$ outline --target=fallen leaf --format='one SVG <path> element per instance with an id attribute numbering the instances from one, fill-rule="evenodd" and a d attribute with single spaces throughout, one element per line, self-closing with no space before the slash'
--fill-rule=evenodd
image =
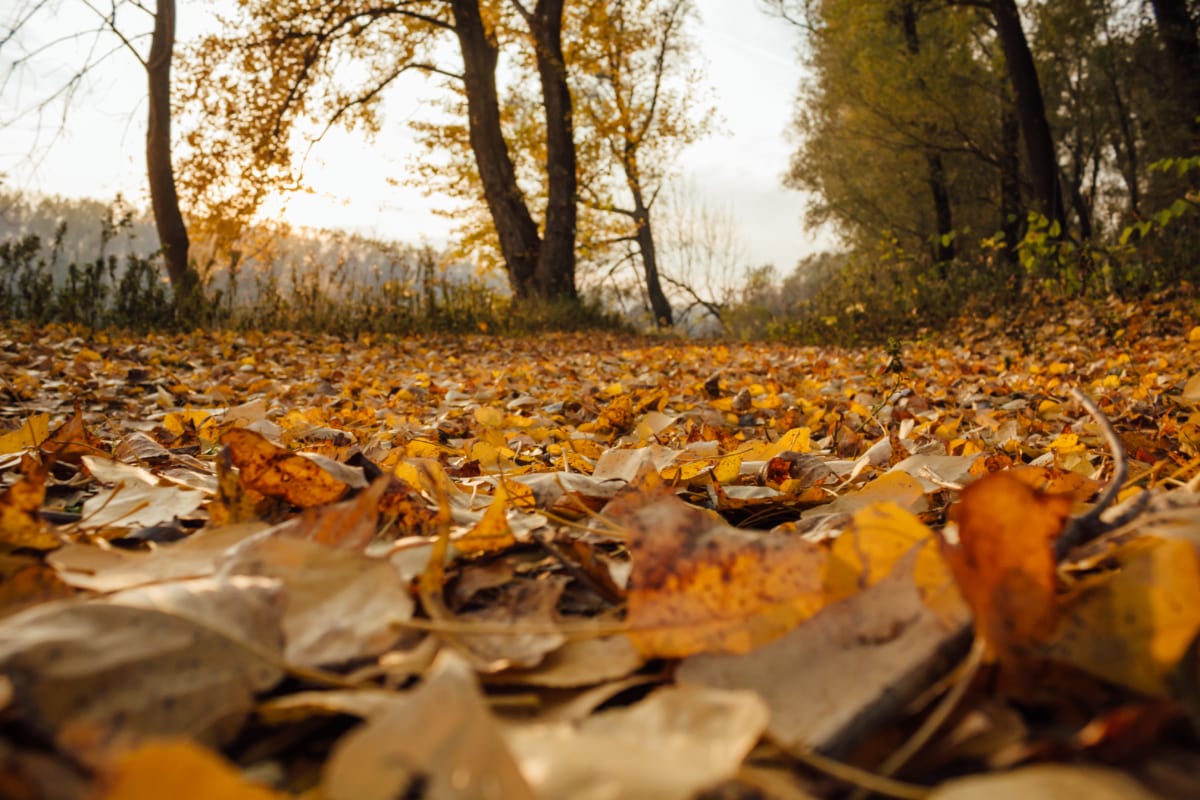
<path id="1" fill-rule="evenodd" d="M 97 764 L 111 747 L 160 736 L 183 735 L 214 744 L 230 740 L 253 707 L 255 693 L 276 684 L 282 674 L 279 668 L 262 657 L 270 639 L 251 647 L 239 646 L 221 631 L 245 626 L 248 620 L 278 621 L 277 591 L 269 583 L 225 583 L 226 609 L 234 618 L 218 625 L 211 620 L 193 620 L 169 612 L 110 603 L 58 601 L 31 608 L 0 621 L 0 671 L 15 685 L 14 706 L 27 726 L 84 761 Z"/>
<path id="2" fill-rule="evenodd" d="M 335 477 L 312 460 L 273 444 L 262 435 L 245 429 L 233 428 L 222 435 L 220 441 L 228 450 L 232 464 L 240 469 L 240 482 L 246 487 L 269 497 L 282 499 L 292 505 L 304 508 L 326 504 L 341 499 L 352 487 Z"/>
<path id="3" fill-rule="evenodd" d="M 770 737 L 788 747 L 811 748 L 830 753 L 843 753 L 868 734 L 904 711 L 904 698 L 944 674 L 966 650 L 969 613 L 960 600 L 957 614 L 951 618 L 934 612 L 923 601 L 914 577 L 915 567 L 925 548 L 934 553 L 937 549 L 930 544 L 911 548 L 887 577 L 864 590 L 826 608 L 784 636 L 744 654 L 699 654 L 683 660 L 675 674 L 679 684 L 754 691 L 764 699 L 771 713 L 767 731 Z"/>
<path id="4" fill-rule="evenodd" d="M 31 416 L 25 420 L 17 430 L 0 435 L 0 455 L 23 452 L 25 449 L 38 447 L 49 435 L 49 414 L 44 413 Z"/>
<path id="5" fill-rule="evenodd" d="M 225 800 L 283 800 L 284 796 L 243 778 L 232 765 L 213 752 L 187 740 L 168 739 L 143 744 L 115 759 L 100 771 L 99 800 L 159 800 L 164 797 L 173 800 L 209 800 L 216 797 Z"/>
<path id="6" fill-rule="evenodd" d="M 660 689 L 631 707 L 605 711 L 575 723 L 549 723 L 505 726 L 504 737 L 528 780 L 540 796 L 598 800 L 617 797 L 633 800 L 684 800 L 733 776 L 762 733 L 768 720 L 768 707 L 752 692 L 686 687 Z"/>
<path id="7" fill-rule="evenodd" d="M 50 550 L 60 547 L 63 542 L 52 531 L 38 513 L 45 499 L 45 482 L 48 472 L 47 467 L 37 459 L 27 455 L 22 457 L 22 477 L 0 494 L 0 542 L 15 547 L 24 547 L 37 550 Z"/>
<path id="8" fill-rule="evenodd" d="M 1143 787 L 1129 776 L 1115 770 L 1096 767 L 1046 764 L 1030 766 L 1008 772 L 970 776 L 945 782 L 928 794 L 928 800 L 1007 800 L 1016 797 L 1026 800 L 1061 800 L 1065 798 L 1086 798 L 1090 800 L 1158 800 L 1157 796 Z"/>
<path id="9" fill-rule="evenodd" d="M 1200 557 L 1196 542 L 1180 539 L 1136 539 L 1113 554 L 1114 569 L 1097 582 L 1093 582 L 1069 602 L 1062 612 L 1062 622 L 1045 651 L 1052 659 L 1066 662 L 1113 682 L 1152 696 L 1166 695 L 1168 677 L 1200 630 Z"/>
<path id="10" fill-rule="evenodd" d="M 451 651 L 440 653 L 425 680 L 414 690 L 403 695 L 338 741 L 322 773 L 321 789 L 327 800 L 393 800 L 415 790 L 433 798 L 500 798 L 518 800 L 536 797 L 514 762 L 481 695 L 470 667 Z"/>
<path id="11" fill-rule="evenodd" d="M 976 632 L 1003 662 L 1019 656 L 1019 652 L 1037 647 L 1053 633 L 1058 617 L 1055 581 L 1056 565 L 1052 543 L 1065 527 L 1071 505 L 1070 496 L 1042 494 L 1021 480 L 1002 472 L 989 475 L 966 487 L 950 513 L 957 530 L 958 544 L 945 547 L 946 558 L 952 569 L 959 589 L 975 615 Z"/>
<path id="12" fill-rule="evenodd" d="M 412 617 L 414 605 L 403 579 L 387 561 L 373 559 L 352 550 L 336 549 L 313 541 L 287 536 L 284 525 L 239 544 L 222 558 L 219 575 L 263 575 L 281 581 L 289 602 L 281 624 L 287 639 L 284 654 L 288 662 L 304 666 L 330 665 L 380 653 L 395 643 L 402 632 L 400 626 Z"/>
<path id="13" fill-rule="evenodd" d="M 782 634 L 816 612 L 823 602 L 822 579 L 827 554 L 818 546 L 794 537 L 752 533 L 736 529 L 709 513 L 672 498 L 665 498 L 614 521 L 624 527 L 634 567 L 629 582 L 627 620 L 632 641 L 644 656 L 678 657 L 706 651 L 744 652 Z"/>
<path id="14" fill-rule="evenodd" d="M 111 528 L 132 529 L 159 525 L 190 514 L 200 507 L 206 498 L 204 493 L 175 486 L 161 486 L 132 481 L 127 483 L 123 482 L 110 489 L 100 491 L 84 503 L 81 510 L 80 527 L 86 530 L 102 530 Z"/>
<path id="15" fill-rule="evenodd" d="M 107 451 L 102 442 L 87 429 L 84 423 L 81 411 L 77 403 L 72 416 L 40 443 L 40 450 L 45 457 L 66 463 L 79 464 L 83 455 L 104 455 Z"/>

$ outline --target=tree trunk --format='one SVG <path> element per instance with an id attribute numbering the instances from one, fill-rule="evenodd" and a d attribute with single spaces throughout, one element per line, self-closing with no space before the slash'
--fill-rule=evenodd
<path id="1" fill-rule="evenodd" d="M 469 138 L 478 168 L 485 197 L 497 233 L 513 295 L 519 300 L 528 298 L 537 292 L 537 270 L 541 246 L 537 226 L 530 213 L 516 180 L 515 171 L 502 130 L 496 83 L 497 45 L 484 26 L 478 0 L 450 0 L 464 65 L 464 79 L 469 115 Z"/>
<path id="2" fill-rule="evenodd" d="M 1001 230 L 1004 234 L 1004 256 L 1017 278 L 1019 290 L 1021 274 L 1017 247 L 1022 237 L 1023 221 L 1023 207 L 1021 196 L 1020 157 L 1019 153 L 1020 131 L 1017 112 L 1011 103 L 1007 103 L 1001 115 L 1000 134 L 1001 145 L 1000 156 L 1000 198 Z"/>
<path id="3" fill-rule="evenodd" d="M 148 124 L 146 142 L 147 173 L 153 214 L 177 308 L 188 308 L 198 299 L 199 283 L 197 274 L 189 264 L 189 238 L 180 210 L 172 163 L 171 136 L 170 75 L 175 35 L 175 0 L 157 0 L 151 46 L 146 64 L 148 80 Z"/>
<path id="4" fill-rule="evenodd" d="M 577 298 L 575 282 L 575 249 L 577 214 L 577 180 L 572 101 L 568 84 L 562 46 L 562 20 L 564 0 L 537 0 L 530 24 L 536 51 L 536 62 L 541 84 L 546 122 L 548 196 L 542 246 L 537 261 L 534 284 L 536 293 L 547 299 L 573 300 Z"/>
<path id="5" fill-rule="evenodd" d="M 1060 230 L 1065 229 L 1065 213 L 1053 140 L 1045 110 L 1044 101 L 1034 60 L 1026 39 L 1015 0 L 990 0 L 1017 105 L 1017 113 L 1027 155 L 1035 199 L 1041 212 L 1052 222 L 1058 222 Z"/>
<path id="6" fill-rule="evenodd" d="M 952 238 L 953 221 L 949 190 L 947 184 L 944 165 L 941 155 L 934 147 L 928 147 L 925 155 L 928 171 L 928 182 L 934 207 L 937 230 L 932 250 L 935 262 L 940 265 L 942 276 L 946 277 L 946 266 L 955 256 L 955 249 Z M 908 53 L 914 57 L 920 53 L 920 42 L 918 33 L 916 8 L 912 2 L 905 2 L 901 8 L 902 24 Z M 924 81 L 919 76 L 916 80 L 918 90 L 924 91 Z M 927 127 L 922 136 L 929 138 L 931 132 Z"/>
<path id="7" fill-rule="evenodd" d="M 1174 92 L 1177 103 L 1184 118 L 1183 124 L 1189 135 L 1192 153 L 1200 150 L 1200 94 L 1200 40 L 1195 22 L 1190 14 L 1186 0 L 1152 0 L 1157 27 L 1165 49 L 1172 80 L 1168 91 Z"/>
<path id="8" fill-rule="evenodd" d="M 634 201 L 633 218 L 636 228 L 636 240 L 639 248 L 648 295 L 656 326 L 664 328 L 673 326 L 674 321 L 672 308 L 662 288 L 657 265 L 656 249 L 649 210 L 646 206 L 639 186 L 635 190 L 631 182 Z"/>

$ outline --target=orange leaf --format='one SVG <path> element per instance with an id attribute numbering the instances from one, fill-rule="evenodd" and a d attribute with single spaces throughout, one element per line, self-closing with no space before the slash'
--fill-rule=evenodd
<path id="1" fill-rule="evenodd" d="M 294 506 L 305 508 L 331 503 L 342 498 L 351 489 L 346 483 L 336 478 L 312 460 L 273 444 L 260 434 L 246 429 L 234 428 L 222 435 L 221 443 L 228 448 L 231 462 L 241 470 L 240 481 L 243 487 L 254 490 L 266 496 L 282 499 Z"/>
<path id="2" fill-rule="evenodd" d="M 989 475 L 964 488 L 960 502 L 951 509 L 951 520 L 957 524 L 959 542 L 956 547 L 946 546 L 946 556 L 962 594 L 974 613 L 976 632 L 1002 660 L 1007 660 L 1018 651 L 1042 643 L 1053 633 L 1057 618 L 1053 540 L 1061 532 L 1069 516 L 1070 496 L 1042 494 L 1014 476 L 1004 472 Z"/>
<path id="3" fill-rule="evenodd" d="M 83 455 L 107 455 L 107 449 L 103 447 L 102 442 L 90 433 L 84 426 L 81 409 L 77 404 L 72 417 L 52 432 L 48 438 L 40 444 L 42 454 L 57 461 L 78 464 Z"/>
<path id="4" fill-rule="evenodd" d="M 781 635 L 818 611 L 823 605 L 822 578 L 827 558 L 825 549 L 796 537 L 750 533 L 731 527 L 712 514 L 669 496 L 616 521 L 628 528 L 627 545 L 634 561 L 628 591 L 628 619 L 631 640 L 644 656 L 683 657 L 705 651 L 745 652 Z"/>
<path id="5" fill-rule="evenodd" d="M 102 791 L 101 800 L 158 800 L 165 797 L 174 800 L 205 800 L 209 798 L 223 798 L 227 800 L 282 800 L 283 796 L 267 788 L 244 780 L 233 766 L 214 753 L 188 741 L 165 741 L 145 744 L 119 758 L 101 778 Z"/>

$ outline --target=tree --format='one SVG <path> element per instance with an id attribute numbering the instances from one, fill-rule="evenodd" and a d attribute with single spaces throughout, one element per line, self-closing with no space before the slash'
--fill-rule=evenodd
<path id="1" fill-rule="evenodd" d="M 691 65 L 691 44 L 686 28 L 694 11 L 691 0 L 632 0 L 628 2 L 578 4 L 583 14 L 575 32 L 572 59 L 573 76 L 584 122 L 581 145 L 595 158 L 582 198 L 586 205 L 599 213 L 621 215 L 627 222 L 629 232 L 618 235 L 614 241 L 632 241 L 636 246 L 649 305 L 656 324 L 667 327 L 675 323 L 671 304 L 663 288 L 652 211 L 677 152 L 706 133 L 712 109 L 696 107 L 698 76 Z"/>
<path id="2" fill-rule="evenodd" d="M 1026 38 L 1015 0 L 990 0 L 990 8 L 996 24 L 997 34 L 1004 53 L 1008 74 L 1016 99 L 1017 115 L 1024 141 L 1034 196 L 1041 212 L 1062 231 L 1065 225 L 1065 213 L 1053 138 L 1048 122 L 1036 64 Z"/>
<path id="3" fill-rule="evenodd" d="M 175 0 L 156 0 L 154 12 L 137 2 L 116 2 L 106 14 L 85 0 L 83 5 L 100 19 L 97 29 L 70 34 L 57 41 L 64 42 L 86 35 L 110 34 L 138 61 L 147 74 L 148 117 L 146 139 L 146 167 L 151 204 L 166 268 L 177 306 L 184 313 L 188 313 L 196 299 L 200 288 L 197 274 L 189 260 L 189 236 L 180 208 L 172 162 L 171 122 L 171 72 L 175 39 Z M 127 7 L 151 16 L 153 25 L 148 54 L 143 57 L 135 42 L 139 37 L 117 22 L 119 12 Z M 107 57 L 107 53 L 96 61 L 88 57 L 67 83 L 42 101 L 41 106 L 60 96 L 69 101 L 75 86 Z M 50 9 L 44 2 L 18 9 L 15 23 L 4 40 L 10 41 L 41 14 Z"/>
<path id="4" fill-rule="evenodd" d="M 795 127 L 800 141 L 784 182 L 816 196 L 808 220 L 815 225 L 832 223 L 855 248 L 873 252 L 879 241 L 894 241 L 899 250 L 916 256 L 927 252 L 943 274 L 949 258 L 969 243 L 960 233 L 969 230 L 995 231 L 1002 221 L 1000 197 L 1003 193 L 1001 130 L 1007 87 L 994 73 L 987 26 L 977 10 L 909 0 L 873 0 L 866 2 L 823 0 L 798 10 L 789 5 L 782 9 L 804 30 L 812 78 L 802 86 L 796 105 Z"/>
<path id="5" fill-rule="evenodd" d="M 189 262 L 189 238 L 180 208 L 172 161 L 171 124 L 171 84 L 170 75 L 175 38 L 175 0 L 157 0 L 150 51 L 143 64 L 148 77 L 148 119 L 146 139 L 146 159 L 152 209 L 169 276 L 177 303 L 189 305 L 195 301 L 199 286 L 198 275 Z"/>
<path id="6" fill-rule="evenodd" d="M 368 133 L 376 132 L 383 95 L 399 76 L 413 69 L 450 78 L 462 93 L 468 144 L 513 292 L 517 300 L 575 300 L 575 157 L 571 101 L 561 49 L 563 0 L 539 0 L 531 9 L 514 0 L 408 0 L 387 4 L 360 2 L 331 7 L 295 0 L 280 2 L 255 1 L 243 3 L 222 34 L 208 38 L 189 57 L 189 91 L 205 112 L 190 136 L 191 153 L 187 162 L 190 190 L 219 225 L 226 199 L 236 198 L 233 232 L 254 214 L 268 192 L 296 187 L 303 170 L 294 160 L 295 146 L 305 124 L 358 126 Z M 496 78 L 502 36 L 518 45 L 513 13 L 524 23 L 523 39 L 536 62 L 540 78 L 549 202 L 541 232 L 523 193 L 504 130 Z M 462 60 L 461 70 L 439 66 L 435 56 L 446 35 L 452 36 Z M 349 82 L 343 81 L 346 61 L 360 65 Z M 270 76 L 266 85 L 256 85 L 263 75 Z"/>
<path id="7" fill-rule="evenodd" d="M 1163 43 L 1171 79 L 1170 88 L 1174 95 L 1183 123 L 1182 127 L 1190 132 L 1190 147 L 1193 152 L 1200 151 L 1200 37 L 1198 33 L 1196 20 L 1186 0 L 1151 0 L 1159 34 Z"/>

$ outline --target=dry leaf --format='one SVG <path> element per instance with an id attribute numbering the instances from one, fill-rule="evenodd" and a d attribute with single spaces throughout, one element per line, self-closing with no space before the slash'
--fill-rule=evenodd
<path id="1" fill-rule="evenodd" d="M 0 621 L 0 671 L 15 685 L 14 703 L 26 725 L 86 761 L 94 761 L 115 745 L 161 736 L 182 735 L 217 744 L 234 736 L 254 704 L 254 694 L 275 684 L 283 673 L 261 655 L 278 636 L 277 592 L 272 585 L 259 582 L 229 582 L 214 590 L 224 593 L 224 621 L 188 618 L 173 612 L 108 603 L 55 602 L 29 609 Z M 222 631 L 245 629 L 252 619 L 260 635 L 248 646 L 241 646 Z M 261 633 L 274 627 L 274 635 Z"/>
<path id="2" fill-rule="evenodd" d="M 816 612 L 824 601 L 820 583 L 827 556 L 822 548 L 797 538 L 750 533 L 730 527 L 712 514 L 667 497 L 615 521 L 626 529 L 633 565 L 628 594 L 628 626 L 634 644 L 644 656 L 679 657 L 707 651 L 743 652 L 779 636 Z"/>
<path id="3" fill-rule="evenodd" d="M 1040 645 L 1052 634 L 1057 621 L 1057 607 L 1053 542 L 1066 525 L 1072 501 L 1067 495 L 1046 495 L 1004 472 L 988 475 L 967 487 L 950 513 L 957 527 L 958 545 L 946 547 L 946 559 L 952 568 L 961 593 L 975 615 L 976 632 L 1002 661 L 1018 656 L 1019 652 Z"/>
<path id="4" fill-rule="evenodd" d="M 565 723 L 508 725 L 503 734 L 528 780 L 540 796 L 581 800 L 674 800 L 685 800 L 733 775 L 767 726 L 768 708 L 755 693 L 689 687 L 661 689 L 631 707 L 601 712 L 574 725 Z"/>
<path id="5" fill-rule="evenodd" d="M 957 617 L 947 619 L 925 606 L 913 576 L 915 567 L 924 550 L 935 553 L 936 548 L 930 544 L 911 548 L 885 579 L 844 600 L 827 607 L 783 637 L 745 654 L 700 654 L 684 660 L 675 674 L 680 684 L 752 690 L 762 697 L 771 711 L 768 733 L 772 739 L 789 747 L 814 748 L 826 752 L 843 752 L 872 730 L 899 714 L 912 689 L 929 685 L 960 657 L 967 640 L 962 634 L 970 616 L 960 601 Z M 951 579 L 947 569 L 943 579 L 948 583 Z"/>
<path id="6" fill-rule="evenodd" d="M 1200 630 L 1200 555 L 1195 541 L 1151 538 L 1131 542 L 1113 555 L 1116 568 L 1101 580 L 1090 584 L 1063 609 L 1061 625 L 1046 650 L 1050 657 L 1082 668 L 1105 679 L 1149 695 L 1161 696 L 1167 693 L 1167 678 Z"/>
<path id="7" fill-rule="evenodd" d="M 282 800 L 284 796 L 243 778 L 234 767 L 216 754 L 189 741 L 172 739 L 146 743 L 119 757 L 101 771 L 98 800 L 159 800 L 166 797 L 175 800 Z"/>
<path id="8" fill-rule="evenodd" d="M 232 464 L 240 469 L 240 484 L 268 497 L 278 498 L 301 508 L 323 505 L 341 499 L 352 487 L 335 477 L 312 460 L 273 444 L 259 433 L 235 427 L 221 435 L 221 442 L 228 450 Z"/>
<path id="9" fill-rule="evenodd" d="M 419 687 L 405 695 L 338 741 L 322 773 L 321 788 L 327 800 L 393 800 L 417 789 L 426 796 L 448 800 L 492 797 L 516 800 L 536 797 L 512 759 L 486 706 L 469 667 L 453 653 L 442 652 Z"/>

